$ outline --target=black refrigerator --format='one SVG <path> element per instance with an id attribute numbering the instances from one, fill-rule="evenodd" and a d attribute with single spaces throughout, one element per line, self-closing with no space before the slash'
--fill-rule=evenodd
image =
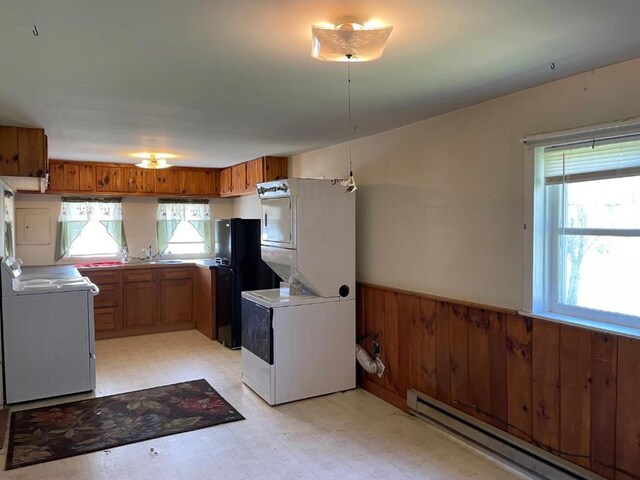
<path id="1" fill-rule="evenodd" d="M 232 349 L 240 348 L 242 344 L 241 339 L 242 326 L 241 321 L 241 292 L 245 291 L 277 288 L 279 284 L 278 276 L 260 259 L 260 219 L 232 219 L 215 220 L 215 234 L 216 280 L 215 291 L 216 303 L 215 307 L 217 331 L 217 338 L 220 343 Z"/>

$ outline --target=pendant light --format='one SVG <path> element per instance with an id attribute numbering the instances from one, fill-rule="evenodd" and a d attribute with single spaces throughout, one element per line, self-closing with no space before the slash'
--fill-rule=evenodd
<path id="1" fill-rule="evenodd" d="M 358 189 L 353 176 L 352 161 L 352 134 L 356 127 L 352 123 L 351 98 L 351 61 L 362 62 L 375 60 L 381 57 L 393 26 L 370 28 L 365 28 L 361 23 L 343 23 L 331 28 L 316 26 L 312 26 L 312 45 L 311 56 L 319 60 L 327 61 L 346 62 L 347 66 L 349 146 L 349 179 L 340 183 L 347 188 L 347 193 L 354 192 Z"/>

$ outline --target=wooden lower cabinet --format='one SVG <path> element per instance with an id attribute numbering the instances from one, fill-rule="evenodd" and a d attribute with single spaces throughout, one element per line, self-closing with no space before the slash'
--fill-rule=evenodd
<path id="1" fill-rule="evenodd" d="M 162 280 L 160 284 L 160 297 L 162 305 L 160 317 L 160 324 L 172 324 L 186 322 L 191 322 L 193 318 L 192 313 L 192 293 L 193 288 L 191 278 L 187 279 L 171 280 Z"/>
<path id="2" fill-rule="evenodd" d="M 189 265 L 167 267 L 163 266 L 133 268 L 129 267 L 113 267 L 80 269 L 81 274 L 90 278 L 99 287 L 100 292 L 94 299 L 94 313 L 96 338 L 101 339 L 194 328 L 196 327 L 194 312 L 197 308 L 194 302 L 194 271 L 206 271 L 210 276 L 210 270 Z"/>
<path id="3" fill-rule="evenodd" d="M 193 321 L 192 309 L 193 297 L 192 267 L 176 267 L 165 269 L 160 271 L 160 308 L 159 323 L 164 325 L 181 323 Z"/>
<path id="4" fill-rule="evenodd" d="M 217 332 L 215 318 L 215 271 L 208 268 L 201 268 L 195 267 L 193 274 L 193 316 L 196 323 L 196 328 L 205 336 L 213 340 L 217 339 Z"/>
<path id="5" fill-rule="evenodd" d="M 123 284 L 123 323 L 125 328 L 130 327 L 151 326 L 157 323 L 156 298 L 157 300 L 157 287 L 156 282 L 135 282 Z"/>
<path id="6" fill-rule="evenodd" d="M 92 282 L 98 286 L 100 293 L 94 299 L 94 307 L 95 329 L 98 339 L 105 332 L 114 332 L 122 329 L 122 304 L 121 271 L 106 271 L 98 272 L 90 270 L 81 270 L 82 275 L 90 277 Z"/>

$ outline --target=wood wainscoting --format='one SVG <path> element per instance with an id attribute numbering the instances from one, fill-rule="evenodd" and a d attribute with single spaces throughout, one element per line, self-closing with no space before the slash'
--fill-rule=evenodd
<path id="1" fill-rule="evenodd" d="M 520 316 L 515 311 L 367 284 L 357 284 L 357 336 L 371 354 L 373 338 L 381 344 L 381 359 L 387 367 L 382 378 L 359 371 L 359 385 L 406 412 L 406 389 L 416 389 L 492 425 L 610 479 L 623 480 L 640 479 L 640 341 L 616 335 Z"/>

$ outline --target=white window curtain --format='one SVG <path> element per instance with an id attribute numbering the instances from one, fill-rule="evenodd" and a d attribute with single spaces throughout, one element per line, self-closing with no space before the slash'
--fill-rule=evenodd
<path id="1" fill-rule="evenodd" d="M 63 198 L 59 217 L 56 247 L 56 260 L 60 259 L 67 254 L 71 246 L 88 222 L 93 221 L 99 221 L 106 229 L 109 234 L 117 243 L 122 250 L 127 246 L 122 216 L 121 198 L 101 199 Z"/>
<path id="2" fill-rule="evenodd" d="M 14 200 L 13 193 L 9 191 L 4 191 L 4 210 L 5 208 L 4 217 L 5 224 L 4 237 L 4 256 L 14 256 Z"/>
<path id="3" fill-rule="evenodd" d="M 211 223 L 209 202 L 205 199 L 191 199 L 187 200 L 167 199 L 160 199 L 157 214 L 157 236 L 159 252 L 162 254 L 167 250 L 168 244 L 180 222 L 186 221 L 194 227 L 198 232 L 207 248 L 211 249 Z"/>

